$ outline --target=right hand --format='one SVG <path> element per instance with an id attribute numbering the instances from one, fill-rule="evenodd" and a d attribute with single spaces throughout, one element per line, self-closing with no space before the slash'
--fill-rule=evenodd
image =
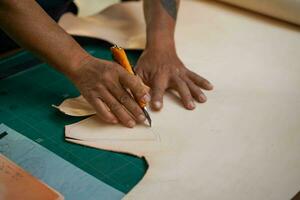
<path id="1" fill-rule="evenodd" d="M 135 126 L 137 122 L 142 122 L 146 119 L 142 110 L 140 107 L 127 91 L 128 88 L 137 99 L 146 103 L 150 101 L 149 88 L 144 84 L 140 78 L 127 72 L 123 67 L 116 63 L 95 58 L 96 57 L 89 57 L 84 60 L 76 70 L 74 69 L 73 73 L 70 77 L 81 93 L 94 108 L 101 119 L 109 123 L 117 123 L 119 122 L 130 128 Z"/>

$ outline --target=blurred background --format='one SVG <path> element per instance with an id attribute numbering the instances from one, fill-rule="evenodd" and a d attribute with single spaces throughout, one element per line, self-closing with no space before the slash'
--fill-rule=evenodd
<path id="1" fill-rule="evenodd" d="M 108 6 L 115 3 L 121 2 L 121 0 L 85 0 L 75 0 L 75 2 L 79 9 L 79 11 L 78 15 L 81 16 L 86 16 L 94 14 L 98 12 Z M 127 0 L 122 0 L 125 1 L 129 1 Z"/>

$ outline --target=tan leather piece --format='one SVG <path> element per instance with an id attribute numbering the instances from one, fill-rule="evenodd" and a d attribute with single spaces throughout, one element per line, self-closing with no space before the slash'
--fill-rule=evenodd
<path id="1" fill-rule="evenodd" d="M 58 109 L 62 112 L 67 115 L 76 116 L 88 116 L 96 114 L 95 110 L 93 109 L 91 105 L 87 103 L 87 102 L 83 96 L 79 96 L 79 97 L 68 99 L 66 100 L 58 106 L 54 105 L 51 105 L 54 107 Z"/>
<path id="2" fill-rule="evenodd" d="M 113 44 L 118 43 L 117 45 L 124 48 L 129 49 L 143 49 L 145 45 L 145 31 L 144 18 L 142 15 L 143 12 L 141 3 L 136 3 L 128 2 L 130 3 L 116 4 L 105 9 L 98 14 L 86 17 L 77 17 L 71 13 L 67 13 L 61 17 L 59 21 L 59 25 L 69 33 L 69 34 L 94 38 L 105 40 Z M 137 15 L 141 16 L 140 18 L 136 18 Z"/>
<path id="3" fill-rule="evenodd" d="M 207 199 L 247 199 L 279 200 L 292 198 L 300 189 L 300 122 L 300 63 L 300 36 L 299 29 L 291 25 L 214 2 L 199 1 L 197 2 L 183 1 L 179 13 L 176 34 L 177 51 L 184 63 L 192 70 L 207 78 L 216 86 L 213 92 L 207 92 L 208 100 L 205 104 L 198 104 L 196 110 L 188 111 L 182 108 L 177 96 L 169 94 L 165 97 L 163 110 L 158 113 L 150 112 L 154 124 L 151 129 L 143 125 L 130 129 L 116 125 L 106 125 L 96 120 L 94 116 L 66 127 L 65 133 L 68 141 L 93 147 L 132 154 L 145 157 L 149 165 L 149 169 L 141 181 L 123 199 L 177 199 Z M 101 15 L 112 16 L 103 27 L 125 35 L 115 37 L 113 34 L 106 40 L 124 44 L 140 30 L 144 29 L 144 25 L 135 22 L 142 20 L 141 5 L 137 3 L 119 4 L 106 9 Z M 116 19 L 127 19 L 126 25 Z M 136 46 L 142 47 L 142 43 L 132 43 Z M 123 133 L 128 134 L 128 138 L 124 137 Z M 133 32 L 128 35 L 128 29 Z"/>

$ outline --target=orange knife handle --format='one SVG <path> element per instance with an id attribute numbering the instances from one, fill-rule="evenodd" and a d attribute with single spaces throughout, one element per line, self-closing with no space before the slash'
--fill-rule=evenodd
<path id="1" fill-rule="evenodd" d="M 113 46 L 112 48 L 111 46 L 111 51 L 113 55 L 114 60 L 117 62 L 131 74 L 135 74 L 134 71 L 133 71 L 129 61 L 125 52 L 124 49 L 117 46 Z"/>
<path id="2" fill-rule="evenodd" d="M 110 49 L 113 55 L 114 60 L 119 63 L 122 67 L 128 71 L 129 73 L 134 75 L 135 74 L 133 70 L 132 69 L 131 65 L 125 52 L 124 49 L 115 45 L 116 46 L 111 47 Z M 140 107 L 144 108 L 146 106 L 146 102 L 141 101 L 137 102 L 139 103 Z"/>

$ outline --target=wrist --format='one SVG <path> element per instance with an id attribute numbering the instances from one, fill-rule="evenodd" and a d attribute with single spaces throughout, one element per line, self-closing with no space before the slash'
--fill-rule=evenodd
<path id="1" fill-rule="evenodd" d="M 71 60 L 69 64 L 63 72 L 65 75 L 69 77 L 72 81 L 76 81 L 79 78 L 82 71 L 86 66 L 86 65 L 94 60 L 95 60 L 95 58 L 86 52 L 82 54 L 77 56 L 74 56 L 74 59 Z"/>
<path id="2" fill-rule="evenodd" d="M 150 45 L 146 45 L 145 50 L 145 51 L 150 52 L 152 52 L 156 54 L 162 54 L 166 53 L 171 54 L 177 54 L 176 51 L 175 43 L 173 42 L 168 43 L 166 42 L 161 43 L 157 42 L 158 43 L 153 43 Z"/>
<path id="3" fill-rule="evenodd" d="M 162 31 L 149 32 L 151 33 L 147 32 L 146 48 L 149 49 L 167 49 L 171 48 L 175 49 L 175 46 L 174 33 L 169 31 L 165 31 L 161 30 Z"/>

